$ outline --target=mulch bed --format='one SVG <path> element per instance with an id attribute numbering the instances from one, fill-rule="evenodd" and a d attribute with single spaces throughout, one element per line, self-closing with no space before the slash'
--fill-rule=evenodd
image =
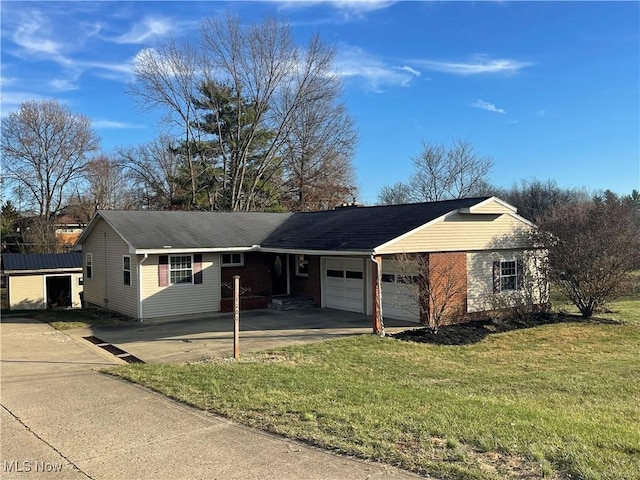
<path id="1" fill-rule="evenodd" d="M 586 320 L 580 316 L 565 314 L 537 314 L 524 319 L 510 319 L 498 321 L 484 320 L 441 326 L 436 334 L 426 327 L 408 330 L 388 335 L 398 340 L 441 345 L 463 345 L 477 343 L 490 334 L 525 328 L 530 328 L 545 324 L 590 321 L 600 322 L 605 320 L 594 319 Z"/>

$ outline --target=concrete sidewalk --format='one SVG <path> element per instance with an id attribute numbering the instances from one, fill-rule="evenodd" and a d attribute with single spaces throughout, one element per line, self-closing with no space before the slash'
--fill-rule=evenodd
<path id="1" fill-rule="evenodd" d="M 1 408 L 0 478 L 7 479 L 253 479 L 401 479 L 419 477 L 387 465 L 347 458 L 236 424 L 211 414 L 187 407 L 143 388 L 96 371 L 119 361 L 109 354 L 55 330 L 45 324 L 30 319 L 10 318 L 0 324 L 1 352 Z"/>

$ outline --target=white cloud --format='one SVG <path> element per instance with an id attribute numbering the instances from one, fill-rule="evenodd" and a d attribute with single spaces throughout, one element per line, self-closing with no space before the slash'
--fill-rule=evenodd
<path id="1" fill-rule="evenodd" d="M 160 37 L 166 35 L 171 32 L 174 28 L 175 23 L 171 20 L 166 18 L 157 18 L 147 17 L 140 22 L 133 25 L 133 26 L 129 31 L 122 35 L 112 39 L 115 43 L 124 44 L 139 44 L 156 37 Z"/>
<path id="2" fill-rule="evenodd" d="M 97 129 L 141 129 L 146 127 L 144 125 L 134 124 L 126 122 L 115 121 L 107 120 L 92 120 L 92 126 Z"/>
<path id="3" fill-rule="evenodd" d="M 25 16 L 25 21 L 17 26 L 12 37 L 13 42 L 30 54 L 43 54 L 56 57 L 61 55 L 62 44 L 54 40 L 48 38 L 47 25 L 41 14 L 31 11 L 28 17 Z"/>
<path id="4" fill-rule="evenodd" d="M 420 76 L 420 72 L 408 66 L 397 67 L 389 64 L 382 60 L 371 55 L 359 47 L 346 46 L 342 45 L 339 49 L 335 60 L 336 74 L 346 78 L 360 78 L 366 81 L 368 88 L 375 92 L 382 92 L 384 87 L 395 87 L 399 86 L 404 87 L 409 86 L 414 78 Z"/>
<path id="5" fill-rule="evenodd" d="M 398 2 L 386 0 L 315 0 L 293 1 L 276 1 L 282 9 L 298 9 L 320 5 L 328 5 L 344 15 L 347 19 L 353 16 L 360 17 L 369 12 L 388 8 Z"/>
<path id="6" fill-rule="evenodd" d="M 72 78 L 61 78 L 50 80 L 49 84 L 52 88 L 58 91 L 67 91 L 76 90 L 80 88 L 77 82 L 79 75 L 73 75 Z"/>
<path id="7" fill-rule="evenodd" d="M 519 73 L 523 69 L 532 66 L 534 63 L 521 61 L 510 59 L 491 59 L 484 55 L 477 55 L 467 62 L 451 62 L 443 61 L 421 60 L 414 62 L 417 64 L 428 69 L 462 76 L 484 74 L 498 74 L 511 75 Z"/>
<path id="8" fill-rule="evenodd" d="M 479 99 L 470 104 L 471 107 L 477 108 L 497 113 L 505 114 L 506 112 L 504 109 L 496 107 L 497 106 L 493 104 Z"/>
<path id="9" fill-rule="evenodd" d="M 547 112 L 546 109 L 543 108 L 538 110 L 535 113 L 536 116 L 541 117 L 545 117 L 547 116 Z"/>
<path id="10" fill-rule="evenodd" d="M 408 66 L 404 66 L 400 67 L 393 67 L 394 69 L 399 70 L 405 71 L 417 77 L 421 76 L 421 72 L 418 71 Z"/>

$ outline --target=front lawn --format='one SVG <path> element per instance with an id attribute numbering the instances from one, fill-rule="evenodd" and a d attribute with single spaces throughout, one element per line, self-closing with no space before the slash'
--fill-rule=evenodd
<path id="1" fill-rule="evenodd" d="M 536 478 L 609 479 L 640 479 L 640 324 L 574 320 L 488 335 L 476 343 L 456 346 L 414 343 L 368 335 L 270 351 L 235 361 L 228 359 L 191 364 L 134 364 L 115 368 L 109 371 L 202 409 L 215 412 L 243 423 L 296 438 L 337 451 L 399 465 L 407 469 L 449 479 Z"/>

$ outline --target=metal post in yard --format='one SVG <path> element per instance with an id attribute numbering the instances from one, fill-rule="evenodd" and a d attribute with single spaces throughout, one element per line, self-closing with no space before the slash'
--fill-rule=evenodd
<path id="1" fill-rule="evenodd" d="M 240 304 L 239 285 L 240 276 L 236 275 L 233 277 L 234 281 L 234 342 L 233 351 L 234 359 L 238 359 L 240 355 L 239 344 L 239 310 Z"/>

